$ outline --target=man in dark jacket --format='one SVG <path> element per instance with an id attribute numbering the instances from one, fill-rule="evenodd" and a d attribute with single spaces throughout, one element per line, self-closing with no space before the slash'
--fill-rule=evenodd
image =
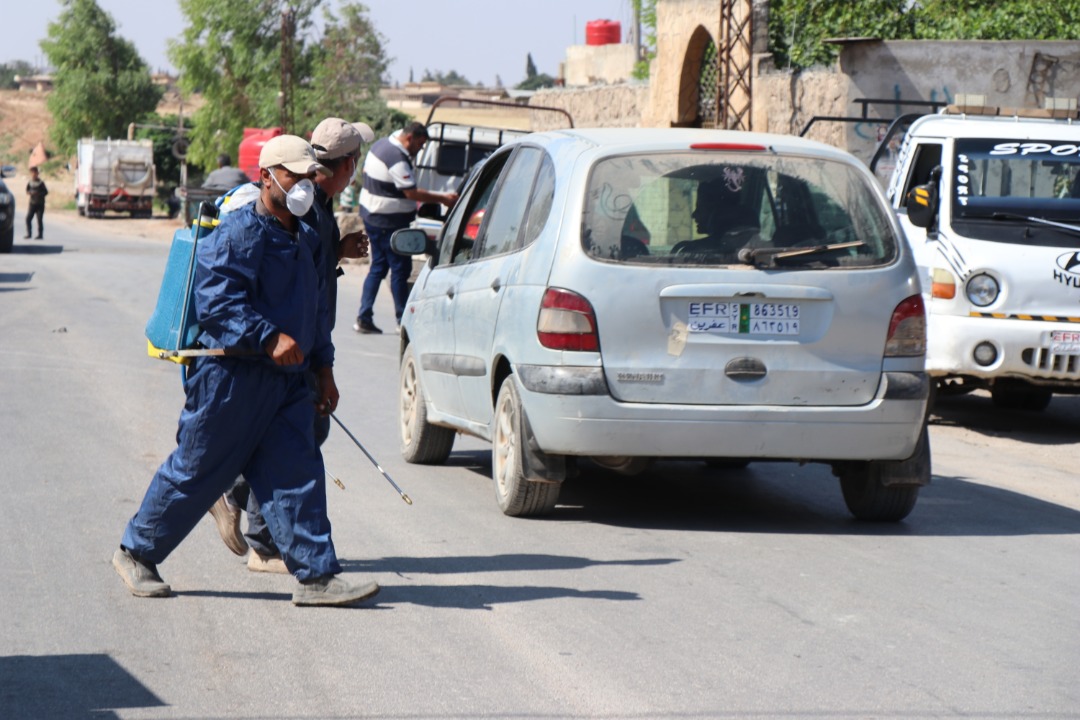
<path id="1" fill-rule="evenodd" d="M 27 184 L 26 189 L 29 198 L 26 219 L 26 239 L 31 239 L 32 221 L 37 216 L 37 239 L 43 239 L 43 216 L 45 209 L 45 199 L 48 193 L 46 183 L 39 177 L 39 170 L 36 166 L 30 168 L 31 177 Z"/>

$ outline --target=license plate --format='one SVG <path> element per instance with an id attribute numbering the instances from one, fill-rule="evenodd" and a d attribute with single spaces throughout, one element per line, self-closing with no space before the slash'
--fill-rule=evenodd
<path id="1" fill-rule="evenodd" d="M 794 336 L 800 334 L 800 306 L 796 303 L 780 303 L 758 302 L 747 303 L 727 302 L 690 302 L 688 308 L 688 321 L 689 331 L 693 333 L 709 333 L 733 335 L 783 335 Z"/>
<path id="2" fill-rule="evenodd" d="M 1055 330 L 1050 333 L 1050 352 L 1056 354 L 1080 354 L 1080 331 L 1073 331 Z"/>

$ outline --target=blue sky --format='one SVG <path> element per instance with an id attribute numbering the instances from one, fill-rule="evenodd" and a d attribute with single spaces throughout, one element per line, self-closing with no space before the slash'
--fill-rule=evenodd
<path id="1" fill-rule="evenodd" d="M 390 68 L 391 80 L 406 82 L 411 67 L 418 81 L 425 70 L 446 72 L 454 69 L 474 83 L 493 84 L 497 74 L 508 87 L 524 79 L 527 54 L 531 53 L 539 72 L 556 76 L 568 45 L 584 44 L 586 22 L 603 18 L 620 21 L 626 36 L 632 14 L 630 0 L 366 0 L 362 0 L 379 32 L 386 38 L 386 53 L 394 60 Z M 178 37 L 184 22 L 176 0 L 97 0 L 99 6 L 115 19 L 118 34 L 133 42 L 151 69 L 172 69 L 166 57 L 166 40 Z M 23 60 L 36 64 L 46 61 L 37 43 L 46 36 L 48 23 L 59 15 L 61 7 L 59 0 L 4 0 L 4 39 L 0 49 L 0 62 Z M 337 7 L 339 0 L 327 0 L 330 7 Z"/>

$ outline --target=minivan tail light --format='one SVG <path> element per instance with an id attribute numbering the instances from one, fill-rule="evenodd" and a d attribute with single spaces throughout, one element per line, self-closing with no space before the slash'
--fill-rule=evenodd
<path id="1" fill-rule="evenodd" d="M 537 335 L 542 346 L 551 349 L 569 351 L 598 351 L 599 346 L 595 314 L 589 302 L 579 294 L 564 289 L 548 288 L 544 294 L 537 323 Z"/>
<path id="2" fill-rule="evenodd" d="M 923 356 L 926 351 L 926 322 L 924 302 L 921 295 L 913 295 L 898 304 L 891 316 L 885 350 L 884 357 Z"/>

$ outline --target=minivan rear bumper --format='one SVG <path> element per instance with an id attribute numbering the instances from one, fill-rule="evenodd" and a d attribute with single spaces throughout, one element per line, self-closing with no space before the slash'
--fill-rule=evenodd
<path id="1" fill-rule="evenodd" d="M 886 372 L 874 400 L 862 406 L 749 406 L 648 404 L 619 402 L 606 394 L 552 394 L 549 387 L 519 387 L 522 403 L 538 445 L 543 451 L 554 454 L 654 457 L 727 457 L 812 460 L 901 460 L 912 456 L 924 422 L 929 386 L 927 375 L 919 372 Z"/>

